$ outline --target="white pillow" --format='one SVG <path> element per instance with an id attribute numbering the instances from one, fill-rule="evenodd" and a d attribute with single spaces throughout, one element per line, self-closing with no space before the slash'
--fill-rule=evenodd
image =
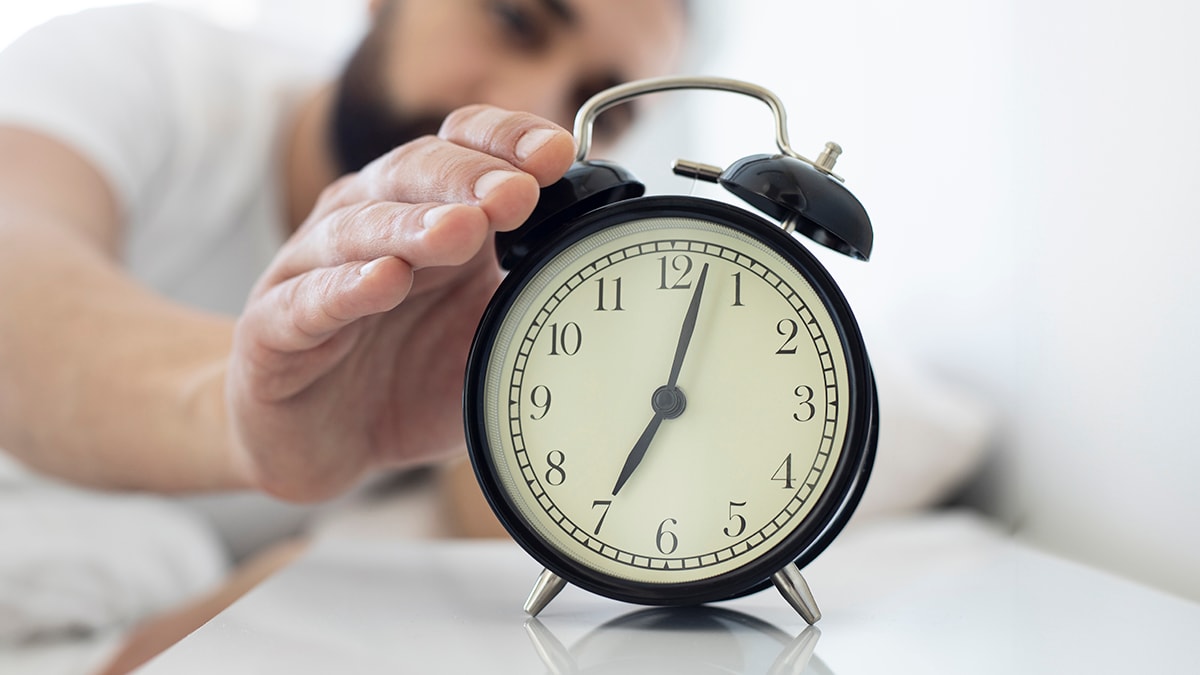
<path id="1" fill-rule="evenodd" d="M 228 564 L 224 550 L 212 527 L 198 516 L 164 498 L 125 494 L 101 494 L 51 483 L 24 472 L 0 450 L 0 645 L 95 633 L 126 626 L 212 588 L 224 577 Z"/>
<path id="2" fill-rule="evenodd" d="M 875 345 L 870 351 L 880 402 L 880 429 L 876 460 L 866 491 L 855 515 L 856 520 L 938 506 L 954 494 L 978 470 L 986 455 L 995 428 L 995 413 L 977 394 L 938 379 L 908 357 L 883 345 Z"/>

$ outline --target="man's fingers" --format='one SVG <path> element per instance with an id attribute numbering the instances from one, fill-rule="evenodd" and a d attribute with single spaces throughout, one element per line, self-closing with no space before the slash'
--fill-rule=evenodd
<path id="1" fill-rule="evenodd" d="M 486 214 L 491 228 L 505 230 L 516 228 L 531 212 L 539 197 L 539 177 L 525 171 L 507 155 L 497 156 L 483 150 L 459 144 L 450 139 L 426 136 L 405 144 L 367 165 L 361 172 L 341 179 L 326 189 L 315 211 L 322 213 L 353 204 L 370 201 L 406 203 L 457 203 L 478 207 Z M 515 146 L 517 140 L 496 132 L 501 138 L 494 139 L 493 144 Z"/>
<path id="2" fill-rule="evenodd" d="M 415 268 L 462 265 L 480 251 L 490 231 L 515 229 L 529 216 L 537 202 L 540 187 L 560 178 L 574 158 L 574 142 L 565 130 L 532 114 L 510 112 L 487 106 L 466 106 L 447 117 L 438 137 L 423 137 L 398 148 L 368 165 L 363 171 L 340 178 L 325 190 L 311 216 L 284 248 L 260 289 L 315 269 L 394 256 Z"/>
<path id="3" fill-rule="evenodd" d="M 413 278 L 412 269 L 402 260 L 388 256 L 365 263 L 348 263 L 337 267 L 316 269 L 276 285 L 249 305 L 239 320 L 235 339 L 239 342 L 257 397 L 266 400 L 280 400 L 300 391 L 328 371 L 352 348 L 357 332 L 352 324 L 362 318 L 391 310 L 405 298 L 411 288 Z"/>
<path id="4" fill-rule="evenodd" d="M 576 148 L 571 134 L 560 127 L 530 113 L 513 112 L 486 105 L 473 105 L 456 110 L 446 118 L 439 132 L 439 137 L 460 145 L 503 159 L 535 178 L 540 186 L 546 186 L 560 178 L 570 166 L 574 158 Z"/>
<path id="5" fill-rule="evenodd" d="M 515 196 L 506 192 L 491 194 L 491 190 L 504 181 L 502 175 L 487 175 L 496 172 L 514 172 L 532 177 L 524 196 L 535 203 L 537 196 L 536 187 L 549 185 L 563 175 L 574 159 L 575 147 L 572 137 L 565 129 L 532 114 L 512 112 L 489 106 L 475 105 L 456 110 L 446 118 L 437 137 L 429 136 L 416 139 L 377 159 L 358 173 L 342 177 L 325 190 L 316 208 L 320 212 L 363 201 L 374 200 L 414 203 L 429 202 L 454 202 L 480 206 L 490 215 L 496 228 L 516 227 L 514 214 L 504 208 Z M 510 192 L 521 185 L 515 183 L 506 189 Z"/>
<path id="6" fill-rule="evenodd" d="M 348 263 L 337 267 L 316 269 L 277 285 L 256 302 L 250 318 L 259 320 L 258 342 L 270 349 L 282 352 L 301 351 L 317 347 L 337 331 L 361 318 L 391 310 L 407 296 L 413 278 L 411 266 L 396 257 L 383 257 L 366 263 Z"/>
<path id="7" fill-rule="evenodd" d="M 410 203 L 437 202 L 460 203 L 479 207 L 486 213 L 492 226 L 499 229 L 507 229 L 518 226 L 533 209 L 538 197 L 537 179 L 502 158 L 437 137 L 423 137 L 398 148 L 365 167 L 358 177 L 366 184 L 370 197 L 377 200 Z"/>
<path id="8" fill-rule="evenodd" d="M 488 218 L 481 208 L 458 204 L 406 204 L 372 201 L 342 207 L 326 214 L 287 243 L 268 278 L 271 285 L 320 267 L 333 267 L 353 262 L 364 262 L 387 256 L 399 258 L 413 269 L 460 265 L 470 260 L 483 245 L 489 232 Z"/>

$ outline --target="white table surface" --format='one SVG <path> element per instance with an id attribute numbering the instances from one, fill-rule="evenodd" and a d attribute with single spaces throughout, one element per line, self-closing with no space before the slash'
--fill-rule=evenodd
<path id="1" fill-rule="evenodd" d="M 533 621 L 520 608 L 541 568 L 512 543 L 433 541 L 329 537 L 140 671 L 143 675 L 271 673 L 656 673 L 798 673 L 850 675 L 872 673 L 1200 673 L 1200 605 L 1031 549 L 1000 534 L 973 516 L 943 513 L 853 527 L 804 572 L 825 617 L 811 630 L 774 590 L 698 609 L 650 608 L 614 602 L 569 586 Z"/>

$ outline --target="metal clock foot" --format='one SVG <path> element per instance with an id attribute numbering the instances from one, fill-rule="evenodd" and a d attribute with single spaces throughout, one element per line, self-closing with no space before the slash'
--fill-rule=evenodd
<path id="1" fill-rule="evenodd" d="M 788 602 L 805 620 L 810 625 L 815 624 L 822 616 L 811 590 L 795 564 L 791 563 L 772 576 L 773 583 Z"/>
<path id="2" fill-rule="evenodd" d="M 524 606 L 524 611 L 534 617 L 543 610 L 564 587 L 567 582 L 547 569 L 544 569 L 535 584 Z"/>

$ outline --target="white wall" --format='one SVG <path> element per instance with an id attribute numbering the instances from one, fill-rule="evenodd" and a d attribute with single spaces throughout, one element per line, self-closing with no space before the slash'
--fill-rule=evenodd
<path id="1" fill-rule="evenodd" d="M 1200 22 L 1200 6 L 1183 0 L 1007 0 L 814 1 L 754 0 L 736 3 L 705 3 L 723 14 L 730 34 L 717 45 L 705 71 L 756 81 L 777 91 L 789 106 L 794 147 L 815 154 L 825 140 L 838 140 L 847 150 L 838 168 L 872 215 L 876 229 L 876 256 L 866 265 L 825 257 L 878 340 L 902 343 L 943 375 L 969 384 L 996 402 L 1006 420 L 999 455 L 976 498 L 1035 543 L 1200 601 L 1200 454 L 1194 432 L 1200 375 L 1200 275 L 1192 257 L 1200 242 L 1196 197 L 1200 190 L 1200 43 L 1192 37 Z M 701 110 L 693 106 L 699 137 L 694 159 L 719 163 L 770 149 L 769 124 L 753 103 L 722 103 Z M 746 128 L 731 128 L 730 119 L 749 120 Z"/>

